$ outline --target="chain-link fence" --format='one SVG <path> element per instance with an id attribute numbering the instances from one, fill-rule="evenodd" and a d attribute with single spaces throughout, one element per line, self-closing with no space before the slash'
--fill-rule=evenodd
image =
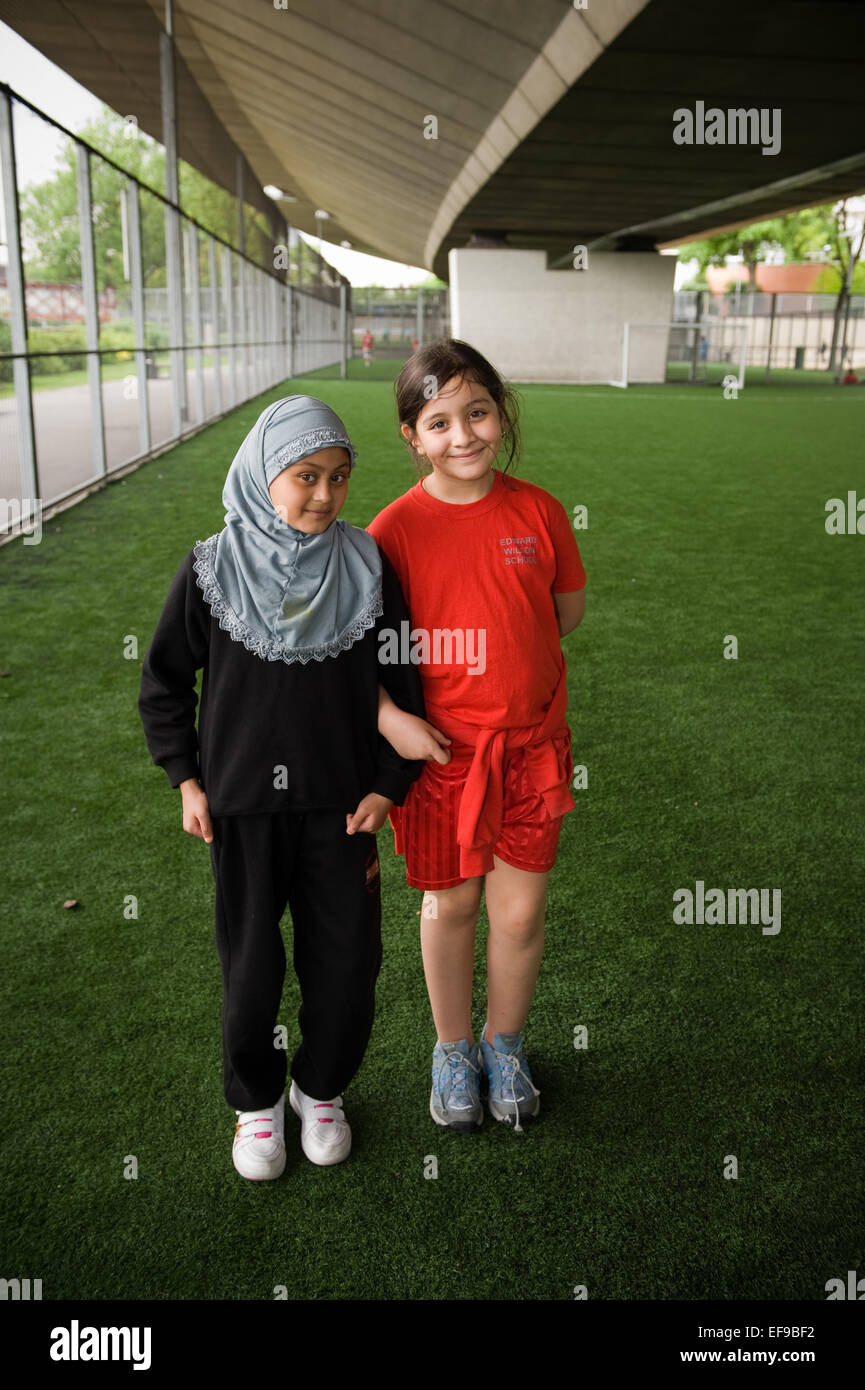
<path id="1" fill-rule="evenodd" d="M 203 228 L 160 195 L 4 87 L 0 89 L 0 537 L 21 529 L 33 512 L 79 494 L 288 377 L 346 361 L 351 349 L 351 302 L 348 284 L 290 229 L 285 267 L 280 274 Z M 41 142 L 56 149 L 59 135 L 65 158 L 54 179 L 40 185 L 40 199 L 21 195 L 18 173 Z"/>
<path id="2" fill-rule="evenodd" d="M 420 345 L 424 345 L 449 334 L 449 298 L 447 288 L 421 287 L 410 289 L 389 289 L 378 287 L 355 287 L 352 294 L 353 314 L 352 344 L 354 357 L 366 362 L 384 359 L 405 360 Z"/>
<path id="3" fill-rule="evenodd" d="M 673 318 L 679 323 L 705 325 L 704 342 L 698 345 L 698 353 L 710 353 L 713 344 L 734 344 L 747 334 L 746 367 L 761 370 L 762 379 L 780 381 L 834 381 L 850 374 L 865 376 L 865 296 L 855 295 L 839 301 L 838 295 L 803 293 L 750 293 L 739 288 L 737 292 L 719 295 L 698 291 L 684 291 L 674 294 Z M 750 379 L 761 374 L 751 371 Z"/>

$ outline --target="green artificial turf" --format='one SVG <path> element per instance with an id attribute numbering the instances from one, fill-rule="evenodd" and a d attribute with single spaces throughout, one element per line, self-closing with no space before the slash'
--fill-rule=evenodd
<path id="1" fill-rule="evenodd" d="M 736 401 L 695 389 L 523 388 L 524 475 L 589 516 L 578 537 L 589 577 L 587 618 L 565 641 L 575 762 L 589 771 L 564 828 L 549 895 L 548 944 L 525 1041 L 543 1103 L 539 1121 L 519 1136 L 490 1120 L 472 1137 L 442 1133 L 428 1116 L 432 1030 L 418 943 L 420 894 L 406 887 L 388 826 L 381 833 L 385 951 L 372 1044 L 344 1099 L 355 1142 L 346 1164 L 319 1170 L 302 1157 L 297 1119 L 287 1113 L 288 1166 L 276 1184 L 244 1183 L 231 1166 L 232 1117 L 221 1089 L 220 990 L 208 849 L 181 831 L 179 795 L 149 760 L 136 708 L 141 662 L 174 571 L 193 542 L 221 527 L 223 474 L 264 404 L 312 384 L 308 378 L 275 390 L 47 523 L 41 545 L 0 548 L 2 767 L 2 1165 L 1 1274 L 43 1280 L 43 1299 L 270 1299 L 281 1285 L 292 1299 L 573 1299 L 577 1284 L 593 1299 L 825 1299 L 825 1281 L 865 1267 L 861 1236 L 862 789 L 865 537 L 826 535 L 825 501 L 861 486 L 865 392 L 747 388 Z M 360 454 L 343 518 L 361 526 L 415 478 L 394 424 L 391 386 L 355 363 L 349 381 L 317 377 L 313 389 L 344 416 Z M 781 889 L 784 915 L 777 936 L 754 925 L 676 925 L 672 894 L 700 879 L 709 887 Z M 298 990 L 289 972 L 280 1017 L 296 1045 Z M 484 1005 L 481 929 L 475 995 L 478 1031 Z M 738 638 L 738 660 L 723 659 L 727 636 Z M 727 1155 L 738 1159 L 738 1178 L 723 1177 Z M 573 1047 L 578 1025 L 588 1028 L 588 1048 Z M 138 919 L 123 916 L 130 894 L 138 900 Z"/>

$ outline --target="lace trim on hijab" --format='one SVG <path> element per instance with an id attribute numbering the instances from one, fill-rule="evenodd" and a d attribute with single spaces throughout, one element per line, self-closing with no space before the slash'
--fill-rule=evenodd
<path id="1" fill-rule="evenodd" d="M 288 445 L 284 446 L 277 451 L 274 457 L 282 469 L 290 466 L 294 463 L 323 448 L 335 446 L 343 447 L 349 452 L 350 466 L 353 466 L 356 456 L 356 451 L 347 438 L 334 428 L 325 426 L 301 434 Z"/>
<path id="2" fill-rule="evenodd" d="M 311 660 L 322 661 L 348 649 L 375 625 L 376 619 L 384 612 L 381 591 L 377 591 L 349 627 L 337 638 L 328 643 L 317 646 L 291 649 L 273 638 L 256 633 L 241 621 L 226 601 L 214 573 L 214 562 L 219 533 L 203 541 L 198 541 L 194 547 L 195 561 L 193 567 L 197 583 L 212 614 L 234 642 L 239 642 L 258 657 L 271 661 L 281 660 L 288 664 L 299 662 L 306 664 Z"/>

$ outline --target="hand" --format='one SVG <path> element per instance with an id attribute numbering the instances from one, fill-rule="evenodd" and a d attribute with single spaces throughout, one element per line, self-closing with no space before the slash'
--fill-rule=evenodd
<path id="1" fill-rule="evenodd" d="M 381 710 L 379 717 L 379 730 L 399 755 L 407 760 L 434 760 L 441 764 L 447 764 L 452 757 L 446 746 L 453 741 L 425 720 L 392 706 L 383 718 Z"/>
<path id="2" fill-rule="evenodd" d="M 346 813 L 346 828 L 348 834 L 353 834 L 359 831 L 374 834 L 383 824 L 395 802 L 376 793 L 371 793 L 364 797 L 353 814 Z"/>
<path id="3" fill-rule="evenodd" d="M 183 825 L 184 831 L 202 839 L 209 844 L 213 842 L 213 833 L 208 801 L 205 793 L 196 779 L 189 779 L 180 784 L 182 799 Z"/>

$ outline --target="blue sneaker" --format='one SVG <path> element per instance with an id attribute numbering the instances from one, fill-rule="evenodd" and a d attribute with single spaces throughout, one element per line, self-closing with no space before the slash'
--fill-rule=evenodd
<path id="1" fill-rule="evenodd" d="M 437 1043 L 433 1053 L 432 1087 L 430 1102 L 430 1114 L 437 1124 L 456 1132 L 470 1132 L 479 1128 L 483 1120 L 483 1108 L 480 1097 L 481 1058 L 477 1043 L 470 1050 L 467 1038 L 455 1042 Z"/>
<path id="2" fill-rule="evenodd" d="M 523 1050 L 522 1033 L 496 1034 L 492 1046 L 485 1039 L 486 1024 L 480 1039 L 480 1050 L 489 1086 L 488 1101 L 490 1112 L 497 1120 L 514 1125 L 515 1132 L 522 1132 L 521 1119 L 537 1116 L 540 1109 L 540 1093 L 533 1084 L 528 1062 Z"/>

